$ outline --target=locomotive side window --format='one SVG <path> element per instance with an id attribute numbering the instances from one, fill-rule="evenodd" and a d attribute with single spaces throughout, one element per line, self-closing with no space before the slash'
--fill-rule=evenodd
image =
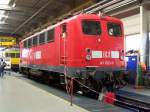
<path id="1" fill-rule="evenodd" d="M 28 39 L 28 47 L 31 47 L 32 45 L 32 39 L 30 39 L 32 38 Z"/>
<path id="2" fill-rule="evenodd" d="M 48 31 L 47 34 L 47 42 L 54 41 L 54 29 L 52 29 Z"/>
<path id="3" fill-rule="evenodd" d="M 82 22 L 82 30 L 84 34 L 91 35 L 100 35 L 101 33 L 101 29 L 100 22 L 97 21 L 93 21 L 85 20 L 83 21 Z"/>
<path id="4" fill-rule="evenodd" d="M 38 39 L 36 35 L 34 38 L 33 36 L 33 44 L 34 46 L 38 44 Z"/>
<path id="5" fill-rule="evenodd" d="M 121 26 L 121 25 L 114 23 L 108 23 L 107 26 L 109 35 L 112 36 L 113 36 L 117 37 L 122 35 Z"/>
<path id="6" fill-rule="evenodd" d="M 43 34 L 40 34 L 39 38 L 39 42 L 40 44 L 45 43 L 45 33 L 41 33 Z"/>

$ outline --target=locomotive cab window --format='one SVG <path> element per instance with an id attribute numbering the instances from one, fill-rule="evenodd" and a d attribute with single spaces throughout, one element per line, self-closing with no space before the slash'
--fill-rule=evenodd
<path id="1" fill-rule="evenodd" d="M 108 30 L 108 34 L 111 36 L 113 36 L 118 37 L 122 35 L 121 26 L 120 24 L 114 23 L 108 23 L 107 26 Z"/>
<path id="2" fill-rule="evenodd" d="M 93 21 L 87 20 L 83 20 L 82 23 L 82 30 L 84 34 L 91 35 L 100 35 L 101 33 L 101 26 L 99 21 Z"/>

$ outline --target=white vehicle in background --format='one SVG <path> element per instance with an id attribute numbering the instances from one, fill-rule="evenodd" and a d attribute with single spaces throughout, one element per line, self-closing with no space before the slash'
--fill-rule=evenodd
<path id="1" fill-rule="evenodd" d="M 4 59 L 3 60 L 6 64 L 5 68 L 6 70 L 10 70 L 11 68 L 11 58 L 9 57 L 5 57 L 5 50 L 6 48 L 5 47 L 1 47 L 0 50 L 0 59 Z"/>

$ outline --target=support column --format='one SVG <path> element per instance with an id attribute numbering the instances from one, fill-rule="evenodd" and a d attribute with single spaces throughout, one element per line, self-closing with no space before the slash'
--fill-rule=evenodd
<path id="1" fill-rule="evenodd" d="M 148 12 L 144 5 L 141 5 L 140 8 L 140 31 L 141 41 L 140 52 L 141 56 L 140 59 L 142 60 L 139 60 L 147 65 L 149 62 L 148 53 L 149 55 L 149 45 L 148 30 L 148 22 L 149 24 L 148 19 L 148 13 L 146 12 Z"/>
<path id="2" fill-rule="evenodd" d="M 148 28 L 149 28 L 148 30 L 148 37 L 149 39 L 148 39 L 149 41 L 148 42 L 149 53 L 148 53 L 148 61 L 149 61 L 149 63 L 148 63 L 148 67 L 150 71 L 150 22 L 148 22 L 149 24 L 148 26 L 149 26 Z M 150 18 L 150 17 L 147 17 Z M 149 20 L 149 19 L 148 20 Z"/>

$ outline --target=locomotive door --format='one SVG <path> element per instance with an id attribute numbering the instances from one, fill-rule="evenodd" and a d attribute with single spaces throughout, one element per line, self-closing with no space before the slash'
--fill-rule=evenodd
<path id="1" fill-rule="evenodd" d="M 66 29 L 67 30 L 66 28 L 66 24 L 62 24 L 61 27 L 60 41 L 60 63 L 61 65 L 65 65 L 66 63 L 66 43 L 67 33 Z"/>

